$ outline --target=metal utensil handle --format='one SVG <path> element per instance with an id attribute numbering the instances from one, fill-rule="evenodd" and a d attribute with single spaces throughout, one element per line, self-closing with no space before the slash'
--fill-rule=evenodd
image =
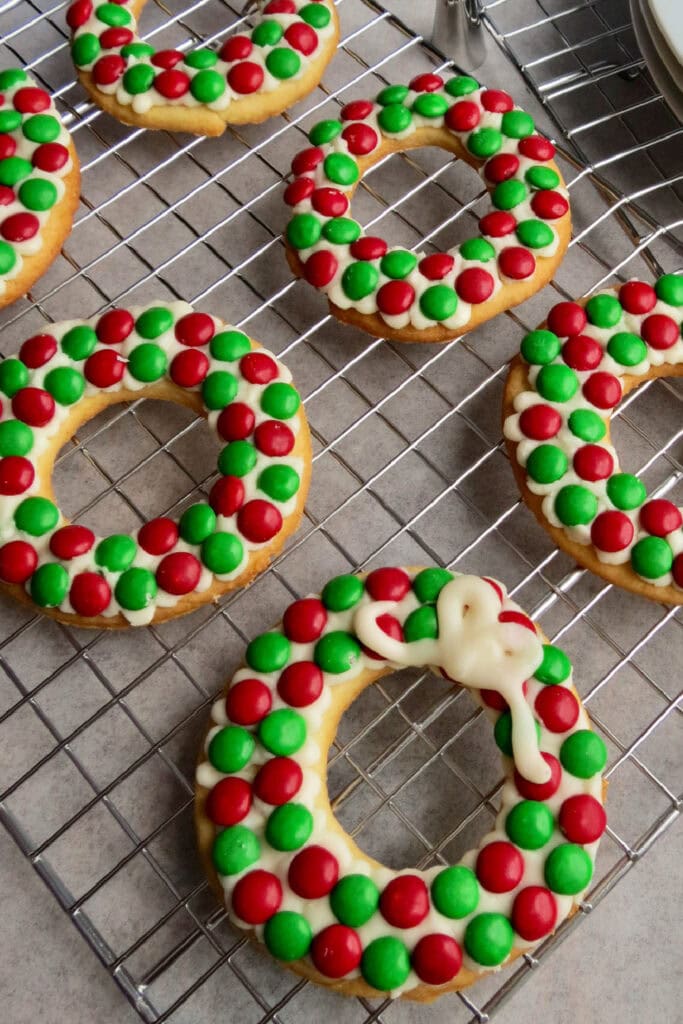
<path id="1" fill-rule="evenodd" d="M 464 70 L 474 70 L 482 64 L 486 55 L 486 44 L 482 21 L 483 8 L 480 0 L 436 0 L 436 6 L 432 40 L 433 45 Z"/>

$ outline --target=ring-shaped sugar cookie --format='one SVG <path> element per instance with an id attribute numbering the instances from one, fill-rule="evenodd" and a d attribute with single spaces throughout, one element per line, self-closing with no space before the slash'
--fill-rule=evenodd
<path id="1" fill-rule="evenodd" d="M 605 828 L 602 775 L 607 748 L 591 726 L 572 683 L 570 659 L 557 647 L 544 643 L 538 630 L 495 580 L 451 573 L 441 568 L 414 570 L 383 567 L 363 577 L 348 574 L 329 581 L 321 595 L 293 602 L 276 629 L 256 637 L 246 649 L 246 660 L 213 708 L 197 771 L 196 821 L 201 854 L 209 879 L 237 925 L 254 933 L 274 956 L 305 977 L 350 995 L 392 994 L 423 1001 L 462 988 L 532 948 L 571 914 L 590 884 L 598 841 Z M 398 667 L 421 666 L 464 685 L 490 718 L 503 759 L 505 779 L 496 827 L 456 865 L 394 871 L 365 855 L 335 820 L 326 786 L 326 758 L 343 711 L 365 688 Z"/>
<path id="2" fill-rule="evenodd" d="M 54 260 L 71 230 L 74 214 L 79 202 L 80 174 L 78 159 L 70 136 L 61 123 L 52 98 L 21 69 L 0 70 L 0 309 L 26 293 Z"/>
<path id="3" fill-rule="evenodd" d="M 520 355 L 513 361 L 505 389 L 503 407 L 504 431 L 514 471 L 524 499 L 556 544 L 579 563 L 610 582 L 651 599 L 672 604 L 683 604 L 683 519 L 680 508 L 665 498 L 649 499 L 642 481 L 621 469 L 618 454 L 610 441 L 610 417 L 624 395 L 651 378 L 683 376 L 683 275 L 660 276 L 654 287 L 636 279 L 580 302 L 559 302 L 550 312 L 546 324 L 524 337 Z"/>
<path id="4" fill-rule="evenodd" d="M 440 342 L 455 338 L 535 294 L 550 280 L 568 245 L 571 229 L 568 194 L 553 158 L 556 150 L 550 141 L 536 134 L 532 117 L 515 106 L 511 97 L 503 91 L 483 88 L 470 76 L 456 75 L 445 80 L 437 74 L 422 74 L 406 85 L 392 85 L 382 90 L 375 100 L 352 101 L 342 108 L 338 119 L 318 123 L 309 134 L 311 146 L 298 154 L 291 165 L 295 178 L 285 191 L 285 202 L 294 210 L 286 230 L 287 257 L 293 271 L 327 295 L 332 315 L 378 337 L 410 342 Z M 426 146 L 443 148 L 479 171 L 490 194 L 492 209 L 478 221 L 480 234 L 444 253 L 415 252 L 389 246 L 382 238 L 368 235 L 350 215 L 350 199 L 367 170 L 390 154 Z"/>
<path id="5" fill-rule="evenodd" d="M 115 308 L 94 319 L 63 322 L 24 342 L 18 357 L 0 361 L 0 585 L 14 597 L 59 620 L 78 626 L 117 628 L 165 621 L 193 610 L 246 583 L 263 569 L 300 522 L 310 474 L 311 454 L 308 428 L 298 394 L 284 365 L 241 332 L 181 301 L 128 310 Z M 53 497 L 51 478 L 55 456 L 80 425 L 111 404 L 150 397 L 182 404 L 207 419 L 223 446 L 218 459 L 219 476 L 206 499 L 187 507 L 177 523 L 167 516 L 149 520 L 133 535 L 115 532 L 100 538 L 84 525 L 67 523 Z"/>
<path id="6" fill-rule="evenodd" d="M 75 0 L 68 9 L 67 22 L 72 31 L 72 57 L 82 84 L 96 104 L 125 124 L 148 128 L 190 132 L 197 135 L 216 136 L 223 133 L 227 124 L 257 124 L 289 108 L 316 87 L 336 50 L 340 33 L 334 0 L 271 0 L 255 19 L 256 27 L 231 37 L 216 51 L 205 46 L 184 52 L 168 49 L 159 50 L 141 40 L 137 33 L 137 18 L 147 0 Z"/>

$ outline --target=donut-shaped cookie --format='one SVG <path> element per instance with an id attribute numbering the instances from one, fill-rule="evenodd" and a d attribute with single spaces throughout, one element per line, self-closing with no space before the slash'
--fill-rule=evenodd
<path id="1" fill-rule="evenodd" d="M 590 884 L 598 841 L 605 828 L 602 774 L 606 761 L 606 745 L 595 734 L 573 686 L 569 659 L 559 648 L 543 642 L 538 630 L 497 581 L 435 569 L 381 568 L 365 577 L 346 575 L 329 580 L 321 595 L 291 603 L 278 627 L 255 638 L 246 649 L 246 666 L 238 670 L 214 708 L 198 764 L 196 814 L 200 850 L 210 882 L 238 926 L 252 931 L 276 958 L 307 978 L 351 995 L 389 994 L 424 1001 L 468 985 L 544 940 L 573 910 Z M 465 686 L 490 718 L 506 777 L 496 827 L 457 865 L 395 871 L 363 854 L 334 818 L 326 786 L 326 758 L 342 713 L 361 691 L 397 667 L 422 666 Z"/>
<path id="2" fill-rule="evenodd" d="M 683 604 L 683 519 L 680 508 L 665 498 L 648 499 L 645 486 L 636 476 L 622 471 L 617 451 L 610 442 L 610 417 L 624 395 L 653 377 L 683 376 L 683 341 L 680 334 L 683 315 L 683 275 L 668 274 L 659 278 L 654 287 L 637 279 L 579 302 L 561 302 L 551 309 L 546 324 L 524 337 L 520 355 L 513 361 L 505 389 L 503 408 L 504 431 L 513 468 L 525 500 L 555 542 L 580 564 L 612 583 L 654 600 L 675 604 Z"/>
<path id="3" fill-rule="evenodd" d="M 14 597 L 59 620 L 80 626 L 117 628 L 165 621 L 193 610 L 250 581 L 269 561 L 300 522 L 310 474 L 310 438 L 300 399 L 283 364 L 241 332 L 181 301 L 131 309 L 113 309 L 95 318 L 50 325 L 49 330 L 25 341 L 17 357 L 0 361 L 0 585 Z M 50 478 L 56 454 L 80 426 L 110 404 L 144 398 L 161 399 L 183 404 L 205 418 L 223 446 L 217 461 L 219 475 L 207 498 L 186 508 L 178 522 L 165 516 L 148 521 L 133 535 L 115 531 L 102 538 L 83 525 L 68 523 L 54 500 Z M 154 474 L 150 474 L 149 493 L 153 492 Z"/>
<path id="4" fill-rule="evenodd" d="M 75 0 L 68 9 L 67 22 L 72 31 L 72 57 L 82 84 L 96 104 L 125 124 L 148 128 L 190 132 L 197 135 L 216 136 L 223 133 L 227 124 L 257 124 L 289 108 L 316 87 L 337 46 L 340 30 L 333 0 L 271 0 L 255 19 L 256 26 L 230 38 L 217 50 L 205 46 L 186 51 L 160 49 L 141 40 L 137 33 L 137 18 L 147 0 Z"/>
<path id="5" fill-rule="evenodd" d="M 71 230 L 74 214 L 79 202 L 80 174 L 78 159 L 70 136 L 63 126 L 50 95 L 37 85 L 23 69 L 0 70 L 0 309 L 26 293 L 54 260 Z"/>
<path id="6" fill-rule="evenodd" d="M 441 342 L 457 337 L 538 292 L 550 280 L 568 245 L 571 229 L 568 194 L 553 158 L 556 150 L 550 141 L 536 134 L 532 117 L 514 105 L 512 98 L 501 90 L 485 89 L 469 76 L 457 75 L 445 80 L 437 74 L 422 74 L 407 84 L 384 88 L 375 99 L 350 102 L 340 110 L 339 118 L 320 122 L 308 133 L 311 146 L 298 154 L 291 165 L 295 177 L 285 191 L 285 201 L 293 213 L 286 230 L 287 257 L 294 272 L 327 295 L 332 315 L 379 337 L 411 342 Z M 351 197 L 367 170 L 390 154 L 428 145 L 449 151 L 479 171 L 490 194 L 491 208 L 479 221 L 479 234 L 444 253 L 427 254 L 389 246 L 383 238 L 367 234 L 350 212 Z"/>

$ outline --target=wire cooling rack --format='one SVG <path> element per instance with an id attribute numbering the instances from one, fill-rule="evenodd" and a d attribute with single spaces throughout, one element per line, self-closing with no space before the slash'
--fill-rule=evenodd
<path id="1" fill-rule="evenodd" d="M 126 129 L 84 100 L 68 58 L 63 2 L 0 2 L 0 67 L 22 62 L 57 98 L 76 142 L 83 168 L 83 201 L 76 225 L 61 257 L 27 297 L 1 313 L 4 354 L 51 320 L 92 315 L 109 304 L 181 297 L 244 327 L 287 361 L 305 397 L 316 448 L 313 481 L 304 524 L 277 562 L 247 590 L 175 623 L 116 635 L 72 630 L 0 599 L 0 819 L 145 1021 L 199 1022 L 220 1016 L 251 1023 L 320 1020 L 399 1022 L 412 1019 L 407 1004 L 337 998 L 279 968 L 230 927 L 205 885 L 195 854 L 191 817 L 193 764 L 211 698 L 237 663 L 248 638 L 277 620 L 288 599 L 318 589 L 330 575 L 362 566 L 434 562 L 498 576 L 574 660 L 578 687 L 610 752 L 609 832 L 601 846 L 593 889 L 585 906 L 532 956 L 431 1008 L 432 1022 L 485 1021 L 647 851 L 679 814 L 683 779 L 679 666 L 683 649 L 680 611 L 638 600 L 581 571 L 552 546 L 520 501 L 501 443 L 499 417 L 506 362 L 552 303 L 633 274 L 644 277 L 680 266 L 680 128 L 655 92 L 628 26 L 627 0 L 493 0 L 485 15 L 492 38 L 520 68 L 567 141 L 561 160 L 574 199 L 574 245 L 547 291 L 454 344 L 406 347 L 374 340 L 329 320 L 323 300 L 287 271 L 280 235 L 285 221 L 280 182 L 311 124 L 346 102 L 445 62 L 373 0 L 340 1 L 344 42 L 321 87 L 287 116 L 210 141 Z M 492 825 L 498 801 L 499 762 L 485 721 L 463 693 L 418 672 L 403 672 L 366 691 L 344 717 L 331 755 L 330 789 L 339 819 L 366 851 L 394 866 L 449 863 Z M 64 511 L 98 529 L 133 529 L 152 514 L 176 514 L 211 487 L 215 453 L 204 427 L 176 406 L 141 401 L 109 410 L 84 427 L 60 456 L 54 483 Z M 448 247 L 473 232 L 483 196 L 477 176 L 438 151 L 425 150 L 390 159 L 369 174 L 355 201 L 355 215 L 396 242 Z M 650 490 L 683 503 L 681 491 L 681 380 L 658 380 L 628 397 L 612 424 L 628 470 L 639 473 Z M 240 20 L 236 7 L 213 0 L 150 7 L 142 28 L 159 45 L 184 47 Z M 524 84 L 498 56 L 496 85 L 507 84 L 524 104 Z"/>

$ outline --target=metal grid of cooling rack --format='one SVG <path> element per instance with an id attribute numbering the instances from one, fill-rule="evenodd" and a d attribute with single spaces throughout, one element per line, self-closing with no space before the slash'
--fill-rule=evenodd
<path id="1" fill-rule="evenodd" d="M 24 63 L 57 96 L 82 158 L 83 206 L 65 252 L 28 297 L 0 314 L 4 355 L 47 321 L 94 313 L 107 305 L 178 296 L 242 325 L 287 360 L 304 395 L 315 446 L 314 476 L 304 525 L 274 565 L 247 590 L 177 623 L 115 635 L 74 630 L 0 601 L 0 819 L 145 1021 L 210 1021 L 228 1005 L 235 1020 L 287 1023 L 320 1018 L 327 1012 L 348 1021 L 402 1021 L 405 1004 L 339 999 L 280 970 L 232 929 L 208 892 L 194 854 L 191 818 L 193 762 L 210 701 L 240 657 L 246 639 L 276 620 L 288 598 L 317 590 L 330 575 L 350 568 L 431 562 L 498 575 L 575 662 L 578 687 L 609 748 L 610 818 L 586 912 L 606 896 L 680 813 L 682 696 L 670 671 L 683 649 L 681 612 L 637 600 L 580 571 L 551 544 L 520 503 L 500 441 L 499 409 L 506 362 L 551 303 L 624 276 L 677 268 L 675 177 L 653 158 L 676 133 L 644 72 L 629 31 L 609 19 L 626 15 L 626 0 L 495 0 L 487 6 L 488 25 L 555 115 L 572 88 L 607 92 L 598 136 L 644 109 L 651 134 L 599 158 L 588 145 L 593 128 L 563 119 L 575 152 L 562 152 L 563 169 L 572 186 L 575 242 L 548 291 L 454 344 L 400 347 L 367 338 L 330 320 L 313 289 L 291 279 L 282 254 L 281 179 L 310 125 L 342 103 L 444 62 L 374 0 L 340 1 L 344 43 L 319 89 L 289 115 L 262 126 L 230 131 L 218 141 L 127 130 L 83 100 L 67 56 L 63 2 L 0 2 L 0 64 Z M 330 760 L 330 789 L 339 819 L 367 852 L 394 865 L 448 863 L 476 842 L 495 817 L 499 784 L 497 756 L 485 723 L 464 694 L 420 673 L 400 673 L 365 692 L 343 718 Z M 200 424 L 172 405 L 138 402 L 103 413 L 82 429 L 60 456 L 55 483 L 65 511 L 94 527 L 132 529 L 151 514 L 176 514 L 211 486 L 214 454 Z M 483 194 L 472 174 L 439 152 L 417 151 L 374 168 L 356 197 L 354 211 L 363 223 L 378 222 L 391 241 L 447 247 L 473 231 Z M 650 490 L 681 500 L 681 382 L 659 380 L 628 397 L 613 424 L 628 470 L 639 472 Z M 584 917 L 580 913 L 533 955 L 461 995 L 443 998 L 429 1013 L 433 1021 L 484 1021 Z M 142 29 L 161 46 L 214 40 L 216 24 L 237 24 L 238 10 L 217 0 L 179 3 L 170 10 L 148 7 Z M 578 61 L 573 71 L 525 56 L 526 38 L 542 31 L 543 51 Z M 593 65 L 580 40 L 598 47 L 609 66 Z M 622 103 L 607 87 L 613 77 L 628 95 Z M 630 187 L 630 150 L 639 157 Z"/>

